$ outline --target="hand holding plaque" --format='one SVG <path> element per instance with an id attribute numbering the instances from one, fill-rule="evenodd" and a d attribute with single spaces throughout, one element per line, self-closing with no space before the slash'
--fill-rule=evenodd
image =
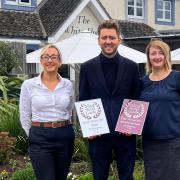
<path id="1" fill-rule="evenodd" d="M 99 135 L 109 133 L 109 129 L 106 118 L 101 100 L 102 99 L 91 99 L 93 100 L 80 101 L 75 103 L 75 105 L 81 128 L 82 129 L 83 137 L 87 137 Z"/>
<path id="2" fill-rule="evenodd" d="M 115 131 L 121 132 L 124 133 L 141 135 L 145 120 L 149 104 L 148 102 L 141 101 L 128 99 L 124 99 L 124 100 L 119 116 L 118 121 L 116 125 Z"/>

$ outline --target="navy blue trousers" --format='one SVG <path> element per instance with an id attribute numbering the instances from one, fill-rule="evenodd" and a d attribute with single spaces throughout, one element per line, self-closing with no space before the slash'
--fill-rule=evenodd
<path id="1" fill-rule="evenodd" d="M 113 135 L 103 135 L 92 140 L 89 140 L 89 152 L 91 159 L 92 163 L 93 173 L 94 180 L 107 180 L 108 178 L 109 172 L 109 168 L 112 161 L 112 154 L 116 155 L 115 156 L 115 159 L 117 163 L 117 168 L 120 180 L 133 180 L 133 174 L 135 162 L 136 150 L 136 140 L 135 136 L 130 136 L 128 137 L 123 135 L 115 134 Z"/>
<path id="2" fill-rule="evenodd" d="M 69 169 L 74 148 L 74 137 L 75 139 L 74 131 L 71 124 L 63 127 L 57 128 L 30 127 L 29 138 L 29 153 L 32 164 L 36 177 L 37 180 L 66 180 L 66 179 Z"/>

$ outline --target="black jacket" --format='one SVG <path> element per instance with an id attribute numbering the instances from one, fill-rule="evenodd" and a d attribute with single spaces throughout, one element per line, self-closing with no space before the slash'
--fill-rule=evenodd
<path id="1" fill-rule="evenodd" d="M 117 76 L 115 82 L 113 93 L 110 93 L 107 87 L 104 77 L 103 71 L 101 65 L 100 59 L 100 55 L 86 62 L 81 65 L 80 74 L 80 83 L 79 92 L 80 90 L 79 100 L 88 100 L 92 99 L 101 98 L 106 116 L 110 130 L 112 133 L 115 129 L 121 107 L 124 99 L 136 99 L 139 97 L 140 89 L 140 78 L 137 64 L 134 62 L 119 55 L 119 63 L 117 72 Z"/>

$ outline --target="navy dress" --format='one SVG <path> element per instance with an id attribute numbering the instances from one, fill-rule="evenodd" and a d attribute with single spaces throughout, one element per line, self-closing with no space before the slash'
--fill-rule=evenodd
<path id="1" fill-rule="evenodd" d="M 151 102 L 150 103 L 145 123 L 143 131 L 143 146 L 145 169 L 146 179 L 149 180 L 178 180 L 180 176 L 180 114 L 180 72 L 176 71 L 172 71 L 167 77 L 162 80 L 158 81 L 151 81 L 148 76 L 143 77 L 142 82 L 142 88 L 140 100 Z"/>

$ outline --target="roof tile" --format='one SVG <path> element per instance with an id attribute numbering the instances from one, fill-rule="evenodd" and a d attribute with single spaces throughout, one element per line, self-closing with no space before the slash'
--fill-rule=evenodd
<path id="1" fill-rule="evenodd" d="M 29 13 L 13 11 L 2 11 L 1 9 L 0 14 L 0 27 L 3 27 L 1 28 L 0 29 L 0 35 L 5 36 L 9 36 L 25 38 L 27 37 L 30 38 L 44 38 L 44 34 L 40 25 L 38 18 L 38 14 L 34 13 Z"/>
<path id="2" fill-rule="evenodd" d="M 131 38 L 138 37 L 151 36 L 155 36 L 159 35 L 155 32 L 155 29 L 154 29 L 148 25 L 144 23 L 139 22 L 129 21 L 119 20 L 119 25 L 121 33 L 121 34 L 123 37 L 124 38 Z"/>
<path id="3" fill-rule="evenodd" d="M 39 14 L 45 29 L 47 33 L 47 35 L 50 35 L 56 31 L 58 27 L 62 25 L 65 21 L 72 13 L 78 5 L 82 0 L 48 0 L 39 10 Z"/>

